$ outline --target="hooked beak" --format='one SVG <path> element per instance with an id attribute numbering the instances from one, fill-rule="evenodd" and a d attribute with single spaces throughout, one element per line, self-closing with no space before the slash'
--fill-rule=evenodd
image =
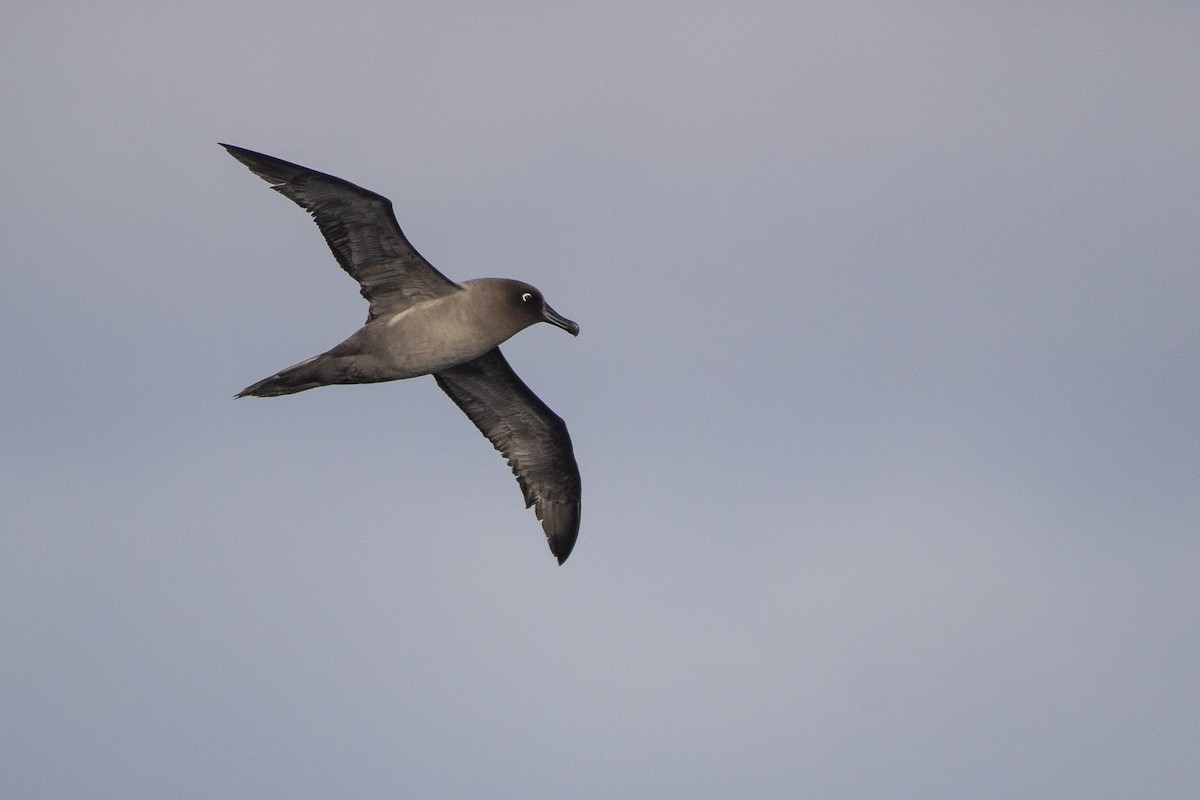
<path id="1" fill-rule="evenodd" d="M 567 319 L 556 312 L 548 304 L 544 306 L 543 319 L 547 322 L 563 329 L 575 337 L 579 334 L 579 325 L 572 321 Z"/>

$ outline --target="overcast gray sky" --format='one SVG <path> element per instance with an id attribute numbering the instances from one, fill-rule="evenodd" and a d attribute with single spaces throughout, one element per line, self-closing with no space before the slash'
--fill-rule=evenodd
<path id="1" fill-rule="evenodd" d="M 0 796 L 16 798 L 700 798 L 1193 798 L 1200 795 L 1200 47 L 1200 6 L 1194 3 L 238 3 L 8 3 L 0 30 L 0 238 L 5 248 L 0 314 Z M 334 173 L 389 196 L 411 241 L 449 277 L 518 276 L 583 328 L 578 340 L 541 325 L 505 345 L 514 368 L 570 425 L 584 479 L 584 523 L 572 560 L 557 568 L 503 461 L 430 379 L 234 401 L 241 387 L 338 342 L 363 322 L 366 307 L 305 215 L 224 153 L 223 140 Z"/>

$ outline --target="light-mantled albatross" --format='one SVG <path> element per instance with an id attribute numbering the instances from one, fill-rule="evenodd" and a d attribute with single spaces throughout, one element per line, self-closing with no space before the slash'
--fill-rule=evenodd
<path id="1" fill-rule="evenodd" d="M 537 288 L 515 280 L 487 278 L 455 283 L 440 273 L 412 247 L 398 225 L 389 199 L 331 175 L 228 144 L 222 144 L 232 156 L 312 215 L 339 265 L 358 282 L 370 308 L 365 325 L 339 345 L 251 385 L 236 396 L 270 397 L 298 392 L 325 385 L 379 382 L 433 374 L 436 382 L 507 459 L 522 490 L 527 506 L 533 506 L 546 534 L 551 551 L 561 565 L 569 555 L 576 541 L 580 522 L 581 481 L 566 424 L 519 379 L 497 346 L 526 327 L 545 321 L 577 336 L 580 326 L 553 311 Z"/>

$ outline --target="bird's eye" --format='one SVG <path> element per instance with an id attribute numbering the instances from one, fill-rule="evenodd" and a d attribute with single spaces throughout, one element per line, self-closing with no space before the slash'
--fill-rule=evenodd
<path id="1" fill-rule="evenodd" d="M 522 294 L 521 298 L 523 302 L 528 302 L 532 300 L 533 296 L 531 292 L 526 292 Z"/>

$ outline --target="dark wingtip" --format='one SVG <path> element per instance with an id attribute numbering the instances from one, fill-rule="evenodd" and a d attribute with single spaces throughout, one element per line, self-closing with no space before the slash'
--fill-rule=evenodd
<path id="1" fill-rule="evenodd" d="M 569 545 L 561 543 L 556 543 L 551 541 L 551 551 L 559 566 L 563 565 L 569 556 L 574 545 L 573 540 Z"/>
<path id="2" fill-rule="evenodd" d="M 549 503 L 543 507 L 542 522 L 550 550 L 560 566 L 565 562 L 571 553 L 577 540 L 580 522 L 580 507 L 578 503 L 559 504 Z"/>
<path id="3" fill-rule="evenodd" d="M 241 147 L 225 143 L 219 143 L 229 154 L 253 172 L 268 181 L 273 180 L 262 175 L 261 170 L 269 165 L 283 165 L 291 167 L 298 167 L 275 157 Z"/>

